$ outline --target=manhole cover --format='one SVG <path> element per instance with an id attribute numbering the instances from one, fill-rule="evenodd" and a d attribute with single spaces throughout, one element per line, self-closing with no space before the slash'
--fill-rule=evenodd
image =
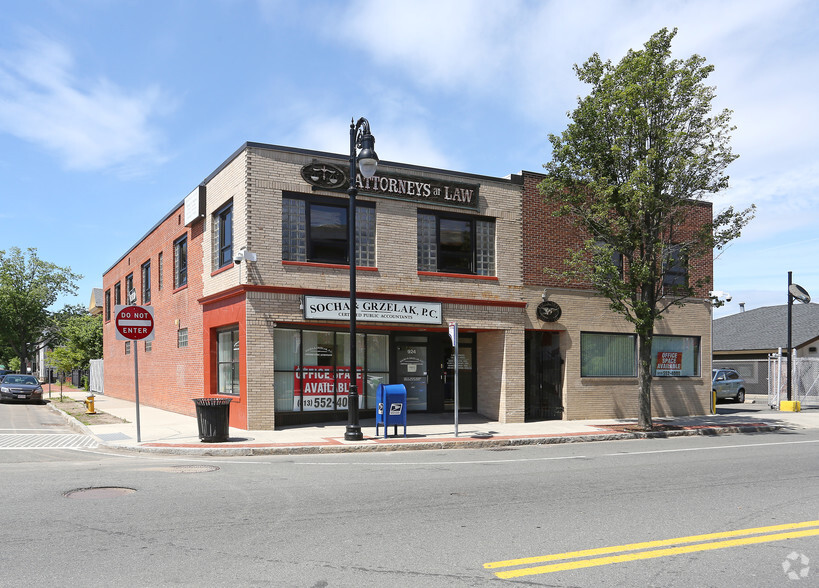
<path id="1" fill-rule="evenodd" d="M 121 487 L 91 487 L 72 490 L 64 493 L 64 497 L 79 499 L 98 499 L 115 498 L 135 493 L 136 489 Z"/>
<path id="2" fill-rule="evenodd" d="M 219 470 L 219 467 L 211 465 L 178 465 L 176 466 L 172 466 L 153 468 L 156 471 L 160 471 L 174 473 L 199 473 L 210 472 Z"/>

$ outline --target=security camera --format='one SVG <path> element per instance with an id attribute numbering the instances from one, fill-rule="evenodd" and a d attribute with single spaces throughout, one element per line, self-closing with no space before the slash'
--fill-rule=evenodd
<path id="1" fill-rule="evenodd" d="M 725 302 L 729 302 L 732 300 L 732 296 L 728 292 L 720 291 L 710 291 L 708 296 L 714 299 L 717 300 L 723 299 Z"/>
<path id="2" fill-rule="evenodd" d="M 238 265 L 239 264 L 243 261 L 244 257 L 244 250 L 241 250 L 233 254 L 233 260 L 234 264 Z"/>

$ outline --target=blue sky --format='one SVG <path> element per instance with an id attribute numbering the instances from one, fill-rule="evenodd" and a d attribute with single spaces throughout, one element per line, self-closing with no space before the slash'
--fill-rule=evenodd
<path id="1" fill-rule="evenodd" d="M 342 153 L 348 150 L 350 118 L 368 117 L 381 159 L 497 176 L 528 170 L 539 171 L 550 156 L 549 133 L 560 133 L 584 88 L 571 69 L 595 52 L 616 62 L 662 27 L 679 28 L 673 47 L 676 58 L 699 53 L 717 68 L 708 81 L 717 87 L 717 107 L 734 110 L 733 150 L 741 157 L 729 167 L 732 188 L 714 199 L 714 207 L 758 205 L 757 218 L 715 262 L 715 289 L 731 292 L 734 299 L 715 315 L 737 313 L 740 301 L 750 308 L 786 303 L 787 271 L 819 301 L 819 98 L 819 4 L 812 0 L 643 2 L 639 1 L 391 0 L 321 1 L 161 0 L 1 0 L 0 43 L 0 249 L 36 247 L 40 257 L 84 275 L 77 298 L 61 298 L 59 303 L 88 303 L 92 287 L 101 287 L 103 272 L 246 140 Z"/>

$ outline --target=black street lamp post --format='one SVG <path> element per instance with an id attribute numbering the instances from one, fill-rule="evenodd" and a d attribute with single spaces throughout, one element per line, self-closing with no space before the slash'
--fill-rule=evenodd
<path id="1" fill-rule="evenodd" d="M 787 333 L 787 400 L 792 402 L 792 359 L 792 313 L 793 301 L 796 299 L 803 303 L 810 303 L 811 298 L 807 291 L 799 285 L 792 282 L 792 272 L 788 271 L 788 301 L 787 318 L 788 322 Z"/>
<path id="2" fill-rule="evenodd" d="M 350 298 L 350 383 L 348 393 L 348 422 L 344 436 L 345 440 L 362 440 L 363 436 L 359 422 L 359 413 L 357 371 L 356 295 L 356 207 L 357 185 L 357 166 L 365 178 L 370 178 L 374 175 L 378 162 L 378 157 L 374 150 L 374 138 L 370 131 L 369 121 L 362 116 L 358 121 L 350 124 L 350 161 L 348 229 Z M 360 146 L 361 150 L 357 155 L 356 151 Z"/>

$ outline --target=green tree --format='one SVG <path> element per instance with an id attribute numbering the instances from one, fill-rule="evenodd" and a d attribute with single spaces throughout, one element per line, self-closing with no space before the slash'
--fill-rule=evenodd
<path id="1" fill-rule="evenodd" d="M 89 367 L 91 359 L 98 359 L 102 357 L 103 343 L 103 323 L 101 314 L 94 316 L 85 311 L 83 313 L 69 316 L 60 324 L 59 335 L 62 345 L 54 350 L 67 349 L 78 362 L 74 369 L 85 369 Z"/>
<path id="2" fill-rule="evenodd" d="M 70 268 L 64 268 L 37 258 L 37 249 L 29 248 L 25 253 L 15 246 L 6 251 L 0 251 L 0 347 L 8 347 L 19 360 L 21 372 L 25 370 L 26 360 L 31 357 L 41 348 L 51 344 L 57 333 L 55 314 L 49 309 L 61 294 L 75 294 L 77 289 L 76 282 L 83 277 L 72 272 Z"/>
<path id="3" fill-rule="evenodd" d="M 579 80 L 592 86 L 589 95 L 579 99 L 567 128 L 561 135 L 549 135 L 553 147 L 552 160 L 546 164 L 547 178 L 538 186 L 548 202 L 558 205 L 556 214 L 568 216 L 589 236 L 581 250 L 571 253 L 565 278 L 586 281 L 610 301 L 610 307 L 633 324 L 638 341 L 639 425 L 651 429 L 651 348 L 655 324 L 671 306 L 680 306 L 710 286 L 705 280 L 679 279 L 679 271 L 689 260 L 708 258 L 738 236 L 742 228 L 753 218 L 754 206 L 740 212 L 727 208 L 695 230 L 683 230 L 697 200 L 728 188 L 727 166 L 737 157 L 730 148 L 731 110 L 711 114 L 715 88 L 704 83 L 714 68 L 696 53 L 685 60 L 671 59 L 671 42 L 677 31 L 663 28 L 651 37 L 642 50 L 630 50 L 617 66 L 595 54 L 582 65 L 574 67 Z"/>
<path id="4" fill-rule="evenodd" d="M 66 347 L 59 347 L 51 351 L 47 352 L 46 356 L 48 364 L 56 369 L 58 373 L 65 375 L 81 367 L 82 358 L 77 351 Z M 62 387 L 63 377 L 60 380 L 60 399 L 62 402 Z"/>

